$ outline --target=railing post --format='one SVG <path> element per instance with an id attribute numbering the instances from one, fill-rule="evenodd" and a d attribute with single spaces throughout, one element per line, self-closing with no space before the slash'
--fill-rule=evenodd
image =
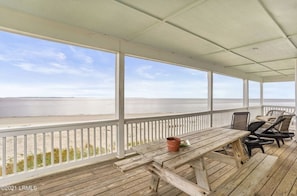
<path id="1" fill-rule="evenodd" d="M 124 63 L 125 58 L 124 54 L 120 52 L 118 54 L 117 52 L 116 79 L 116 116 L 118 120 L 117 139 L 117 157 L 122 159 L 125 155 L 124 130 L 124 79 L 125 61 Z"/>

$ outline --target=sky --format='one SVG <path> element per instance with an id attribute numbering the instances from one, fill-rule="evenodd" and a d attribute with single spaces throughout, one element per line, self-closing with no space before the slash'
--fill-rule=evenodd
<path id="1" fill-rule="evenodd" d="M 54 42 L 6 32 L 0 31 L 0 97 L 87 97 L 114 98 L 115 94 L 115 63 L 116 55 L 113 53 Z M 207 98 L 207 74 L 206 72 L 168 64 L 126 56 L 125 61 L 125 97 L 152 98 Z M 214 74 L 214 98 L 242 98 L 242 80 L 240 79 L 223 76 L 218 74 Z M 264 84 L 264 98 L 294 98 L 294 82 L 280 83 Z M 250 82 L 251 89 L 250 94 L 250 98 L 259 98 L 259 83 L 255 82 Z"/>

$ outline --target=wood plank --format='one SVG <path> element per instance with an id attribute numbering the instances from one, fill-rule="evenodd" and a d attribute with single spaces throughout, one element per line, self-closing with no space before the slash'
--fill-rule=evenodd
<path id="1" fill-rule="evenodd" d="M 121 171 L 124 172 L 128 171 L 132 169 L 146 165 L 152 162 L 152 158 L 150 157 L 146 157 L 142 155 L 138 155 L 130 158 L 115 162 L 114 165 L 117 168 Z"/>
<path id="2" fill-rule="evenodd" d="M 297 161 L 295 160 L 293 165 L 292 166 L 288 171 L 286 176 L 283 179 L 275 191 L 273 195 L 277 196 L 278 195 L 289 195 L 294 184 L 297 178 Z M 297 193 L 296 191 L 295 193 Z"/>
<path id="3" fill-rule="evenodd" d="M 287 165 L 293 164 L 292 163 L 292 161 L 296 159 L 296 154 L 297 156 L 296 149 L 296 143 L 292 141 L 290 146 L 283 145 L 281 148 L 276 148 L 277 150 L 275 151 L 273 155 L 278 155 L 280 160 L 279 160 L 273 168 L 269 176 L 268 175 L 269 179 L 265 182 L 265 186 L 264 187 L 262 183 L 258 185 L 262 188 L 258 191 L 259 195 L 272 195 L 278 186 L 280 182 L 284 177 L 284 172 L 287 172 Z"/>
<path id="4" fill-rule="evenodd" d="M 295 179 L 295 182 L 291 189 L 290 193 L 288 195 L 292 196 L 296 196 L 297 194 L 297 182 Z"/>
<path id="5" fill-rule="evenodd" d="M 250 195 L 255 192 L 254 188 L 256 184 L 260 182 L 266 175 L 277 159 L 277 157 L 272 156 L 258 153 L 243 166 L 226 181 L 221 185 L 213 192 L 212 191 L 211 195 Z"/>
<path id="6" fill-rule="evenodd" d="M 205 157 L 206 157 L 213 160 L 217 160 L 217 161 L 225 163 L 232 166 L 236 166 L 236 161 L 235 163 L 234 157 L 230 156 L 231 155 L 227 155 L 220 153 L 216 152 L 212 151 L 214 152 L 210 152 L 205 155 Z"/>
<path id="7" fill-rule="evenodd" d="M 256 185 L 266 179 L 264 179 L 269 172 L 272 167 L 277 160 L 277 157 L 268 155 L 257 167 L 253 172 L 251 172 L 247 178 L 245 178 L 244 182 L 240 184 L 240 189 L 238 186 L 235 191 L 234 190 L 230 196 L 247 195 L 251 195 L 256 192 L 257 192 L 255 184 Z"/>

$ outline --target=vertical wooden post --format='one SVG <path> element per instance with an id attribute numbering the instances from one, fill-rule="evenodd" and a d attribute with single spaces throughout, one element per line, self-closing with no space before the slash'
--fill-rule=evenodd
<path id="1" fill-rule="evenodd" d="M 248 157 L 245 152 L 243 148 L 242 143 L 240 139 L 236 140 L 236 141 L 232 143 L 232 149 L 234 156 L 236 162 L 237 168 L 240 168 L 244 162 L 248 159 Z"/>
<path id="2" fill-rule="evenodd" d="M 159 183 L 160 181 L 160 177 L 157 175 L 152 173 L 151 182 L 150 189 L 151 189 L 155 192 L 159 191 L 158 190 Z"/>
<path id="3" fill-rule="evenodd" d="M 211 189 L 210 184 L 209 186 L 208 176 L 205 165 L 203 156 L 200 158 L 190 163 L 191 165 L 194 169 L 196 180 L 196 181 L 199 186 L 200 187 L 206 190 L 210 191 Z"/>

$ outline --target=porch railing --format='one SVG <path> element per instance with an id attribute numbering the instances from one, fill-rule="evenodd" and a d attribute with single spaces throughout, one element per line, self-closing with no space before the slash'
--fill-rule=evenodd
<path id="1" fill-rule="evenodd" d="M 118 120 L 108 120 L 106 121 L 98 121 L 40 126 L 35 126 L 18 128 L 0 129 L 0 184 L 4 185 L 13 183 L 27 179 L 80 166 L 83 164 L 89 164 L 113 158 L 117 155 L 117 143 L 119 138 L 117 138 L 119 128 L 118 125 Z M 248 111 L 247 107 L 235 109 L 184 114 L 137 118 L 133 118 L 125 119 L 124 126 L 124 136 L 125 151 L 128 153 L 131 147 L 141 144 L 159 140 L 173 135 L 177 135 L 193 131 L 199 131 L 211 127 L 230 125 L 232 113 L 236 111 Z M 261 107 L 250 107 L 251 118 L 266 110 L 266 105 L 263 111 Z M 292 109 L 287 107 L 288 111 Z"/>
<path id="2" fill-rule="evenodd" d="M 65 168 L 107 159 L 115 156 L 117 139 L 116 137 L 118 128 L 117 125 L 117 120 L 109 120 L 111 121 L 97 122 L 90 122 L 66 124 L 61 124 L 42 126 L 37 126 L 9 129 L 1 129 L 0 132 L 0 183 L 1 185 L 17 181 L 21 177 L 24 179 L 50 172 L 66 169 Z"/>

